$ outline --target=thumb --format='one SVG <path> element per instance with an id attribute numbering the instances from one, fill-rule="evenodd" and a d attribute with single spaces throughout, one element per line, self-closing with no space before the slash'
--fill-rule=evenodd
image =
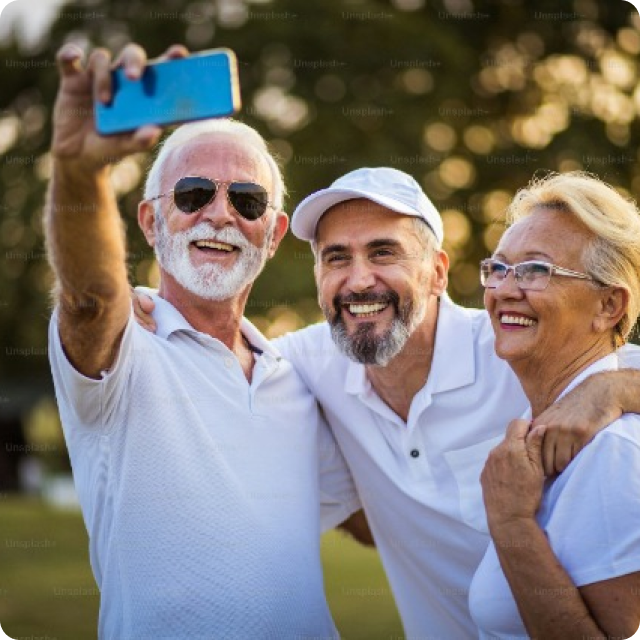
<path id="1" fill-rule="evenodd" d="M 545 424 L 532 429 L 526 437 L 525 443 L 528 457 L 534 463 L 542 469 L 542 447 L 545 433 L 547 428 Z"/>

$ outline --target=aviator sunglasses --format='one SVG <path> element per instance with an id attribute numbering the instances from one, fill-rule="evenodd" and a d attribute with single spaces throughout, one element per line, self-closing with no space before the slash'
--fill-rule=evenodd
<path id="1" fill-rule="evenodd" d="M 268 200 L 268 195 L 265 188 L 255 183 L 238 181 L 223 181 L 200 177 L 188 176 L 179 179 L 171 191 L 148 199 L 149 202 L 171 195 L 177 208 L 183 212 L 189 214 L 197 212 L 208 204 L 215 198 L 220 187 L 226 186 L 227 199 L 238 214 L 244 218 L 251 221 L 259 219 L 266 211 L 267 207 L 274 207 Z"/>

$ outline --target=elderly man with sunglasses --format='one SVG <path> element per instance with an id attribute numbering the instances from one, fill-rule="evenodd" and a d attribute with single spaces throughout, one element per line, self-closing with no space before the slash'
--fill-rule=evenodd
<path id="1" fill-rule="evenodd" d="M 160 294 L 156 299 L 157 335 L 146 332 L 133 321 L 121 221 L 109 175 L 109 164 L 129 154 L 150 149 L 161 134 L 157 127 L 147 126 L 132 133 L 106 138 L 96 134 L 92 114 L 93 99 L 110 100 L 110 69 L 121 64 L 130 78 L 139 78 L 146 62 L 144 50 L 129 44 L 113 66 L 106 50 L 94 50 L 84 66 L 80 49 L 68 44 L 57 53 L 61 79 L 53 120 L 52 175 L 45 215 L 48 252 L 56 279 L 56 305 L 50 325 L 50 357 L 59 408 L 90 543 L 90 561 L 101 595 L 99 638 L 106 640 L 130 638 L 239 639 L 337 638 L 324 594 L 319 551 L 320 530 L 340 523 L 359 507 L 351 478 L 312 397 L 291 366 L 242 315 L 251 285 L 285 234 L 289 220 L 282 210 L 282 177 L 262 138 L 251 127 L 227 121 L 195 123 L 178 128 L 166 141 L 150 173 L 145 200 L 139 206 L 139 224 L 157 256 L 161 272 Z M 165 57 L 185 56 L 183 47 L 171 47 Z"/>

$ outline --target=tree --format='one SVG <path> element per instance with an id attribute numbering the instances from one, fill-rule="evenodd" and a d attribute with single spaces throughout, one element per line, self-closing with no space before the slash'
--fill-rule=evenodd
<path id="1" fill-rule="evenodd" d="M 505 206 L 512 194 L 538 170 L 589 169 L 631 195 L 640 185 L 637 159 L 639 94 L 636 55 L 640 50 L 640 17 L 628 3 L 596 1 L 446 0 L 428 3 L 418 0 L 307 3 L 300 0 L 192 2 L 185 0 L 99 0 L 63 6 L 45 37 L 32 50 L 23 50 L 15 35 L 3 47 L 0 135 L 2 196 L 0 202 L 0 329 L 6 346 L 0 355 L 0 378 L 47 379 L 46 339 L 51 281 L 45 258 L 40 218 L 49 163 L 50 114 L 57 85 L 54 52 L 66 40 L 116 49 L 132 38 L 157 56 L 172 42 L 184 42 L 194 50 L 226 45 L 238 53 L 244 107 L 239 117 L 263 132 L 282 159 L 289 186 L 289 212 L 309 192 L 323 187 L 348 170 L 361 166 L 392 165 L 416 176 L 443 215 L 452 263 L 450 293 L 462 303 L 481 304 L 476 265 L 496 245 Z M 270 334 L 319 318 L 307 245 L 289 237 L 253 291 L 247 313 Z M 128 230 L 132 281 L 152 282 L 155 270 L 152 252 L 144 243 L 133 217 L 148 156 L 123 162 L 113 173 Z"/>

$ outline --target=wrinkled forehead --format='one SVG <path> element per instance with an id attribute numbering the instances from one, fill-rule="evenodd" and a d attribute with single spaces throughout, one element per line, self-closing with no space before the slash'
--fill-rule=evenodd
<path id="1" fill-rule="evenodd" d="M 393 237 L 399 240 L 412 238 L 416 235 L 413 226 L 413 218 L 396 212 L 368 199 L 360 198 L 354 198 L 338 203 L 327 209 L 318 222 L 315 239 L 318 245 L 332 244 L 338 242 L 350 244 L 364 243 L 379 237 Z"/>
<path id="2" fill-rule="evenodd" d="M 584 252 L 589 246 L 594 236 L 575 215 L 569 212 L 552 208 L 541 207 L 536 209 L 529 215 L 518 220 L 507 229 L 502 236 L 494 253 L 513 259 L 532 257 L 537 255 L 549 257 L 561 263 L 581 258 Z"/>
<path id="3" fill-rule="evenodd" d="M 185 176 L 198 176 L 224 180 L 241 180 L 255 182 L 272 191 L 272 178 L 269 166 L 263 154 L 254 146 L 228 133 L 214 133 L 199 136 L 171 150 L 165 161 L 162 179 L 163 188 L 172 188 L 176 180 Z"/>

